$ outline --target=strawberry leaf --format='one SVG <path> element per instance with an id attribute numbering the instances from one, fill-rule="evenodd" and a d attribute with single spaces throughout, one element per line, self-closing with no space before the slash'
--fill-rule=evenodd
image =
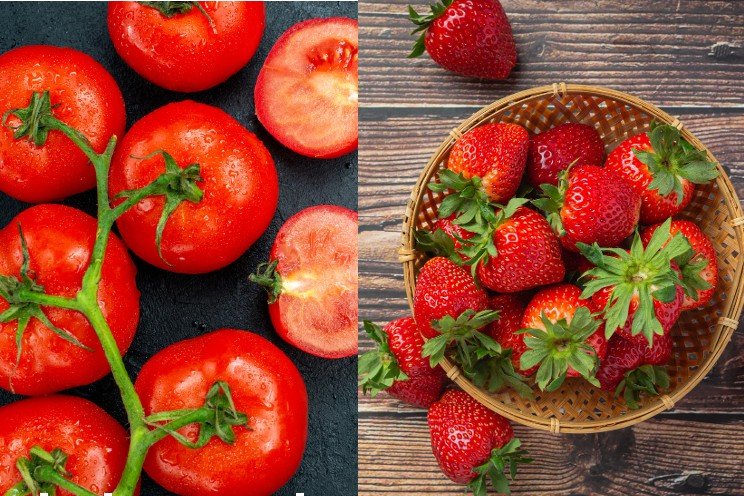
<path id="1" fill-rule="evenodd" d="M 664 367 L 648 365 L 643 365 L 626 373 L 623 379 L 618 385 L 615 391 L 615 397 L 622 395 L 629 409 L 636 409 L 640 408 L 639 402 L 641 395 L 657 396 L 663 391 L 668 390 L 670 383 L 669 375 Z"/>
<path id="2" fill-rule="evenodd" d="M 530 463 L 534 460 L 527 457 L 527 452 L 521 449 L 521 442 L 518 438 L 513 438 L 503 446 L 492 450 L 488 460 L 480 466 L 474 468 L 474 472 L 478 474 L 467 486 L 475 496 L 487 496 L 487 480 L 491 480 L 494 489 L 497 493 L 509 495 L 510 494 L 509 482 L 515 480 L 519 465 Z"/>
<path id="3" fill-rule="evenodd" d="M 388 345 L 388 337 L 384 330 L 374 323 L 365 320 L 363 324 L 365 330 L 368 335 L 377 345 L 376 349 L 366 352 L 358 360 L 358 372 L 359 378 L 358 385 L 362 387 L 363 394 L 370 393 L 373 398 L 382 391 L 392 386 L 394 382 L 408 380 L 408 376 L 401 370 L 398 362 Z"/>
<path id="4" fill-rule="evenodd" d="M 446 257 L 458 264 L 462 264 L 462 258 L 456 253 L 455 246 L 455 240 L 443 230 L 439 228 L 433 231 L 419 229 L 414 232 L 415 247 L 419 251 L 435 256 L 441 256 Z M 463 242 L 465 241 L 458 238 L 458 241 Z"/>

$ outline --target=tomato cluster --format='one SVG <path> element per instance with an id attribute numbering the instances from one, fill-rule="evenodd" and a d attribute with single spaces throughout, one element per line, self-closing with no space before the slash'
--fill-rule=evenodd
<path id="1" fill-rule="evenodd" d="M 273 343 L 247 330 L 224 329 L 171 345 L 148 360 L 133 385 L 120 359 L 134 339 L 141 314 L 135 267 L 128 250 L 156 268 L 186 274 L 201 274 L 221 269 L 239 258 L 260 238 L 273 219 L 279 199 L 279 181 L 273 158 L 261 140 L 221 109 L 189 100 L 169 104 L 143 117 L 125 133 L 125 102 L 114 78 L 88 55 L 66 47 L 24 46 L 0 55 L 0 192 L 35 205 L 19 213 L 0 233 L 0 388 L 32 397 L 0 408 L 0 493 L 71 495 L 110 492 L 138 494 L 141 468 L 163 487 L 182 496 L 214 494 L 273 494 L 299 469 L 307 439 L 309 403 L 304 381 L 294 363 Z M 250 278 L 268 289 L 273 324 L 285 341 L 320 357 L 335 358 L 357 354 L 357 212 L 323 204 L 298 213 L 281 228 L 269 260 Z M 122 2 L 109 5 L 108 26 L 116 50 L 135 71 L 153 83 L 173 91 L 192 92 L 212 88 L 248 64 L 263 36 L 265 14 L 262 2 Z M 263 85 L 300 84 L 307 91 L 276 94 L 256 88 L 269 132 L 290 149 L 317 158 L 340 156 L 356 149 L 357 21 L 336 18 L 311 20 L 289 30 L 277 43 L 262 72 Z M 120 388 L 131 430 L 130 435 L 102 409 L 87 400 L 54 393 L 94 382 L 110 372 Z M 49 203 L 97 187 L 99 210 L 98 220 L 72 207 Z M 320 101 L 328 114 L 297 123 L 289 115 L 305 103 L 315 109 Z M 273 66 L 286 65 L 282 83 L 275 83 Z M 300 60 L 327 60 L 308 68 Z M 114 222 L 122 239 L 111 232 Z"/>

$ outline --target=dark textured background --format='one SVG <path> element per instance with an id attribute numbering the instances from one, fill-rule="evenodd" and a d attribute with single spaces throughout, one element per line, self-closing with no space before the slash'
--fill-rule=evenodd
<path id="1" fill-rule="evenodd" d="M 222 270 L 202 276 L 177 275 L 153 268 L 135 258 L 138 268 L 138 286 L 142 293 L 140 325 L 134 343 L 124 359 L 133 377 L 149 357 L 169 344 L 224 326 L 251 330 L 268 338 L 288 354 L 305 378 L 310 402 L 310 425 L 307 449 L 299 473 L 277 494 L 293 496 L 296 492 L 326 496 L 355 494 L 357 486 L 357 429 L 356 358 L 325 360 L 311 356 L 284 343 L 271 329 L 264 291 L 247 281 L 247 275 L 266 259 L 276 233 L 285 220 L 305 207 L 326 203 L 357 209 L 357 153 L 333 160 L 310 160 L 281 147 L 258 123 L 253 109 L 253 85 L 263 61 L 274 42 L 287 28 L 301 20 L 315 17 L 344 16 L 357 18 L 357 4 L 352 2 L 303 2 L 267 3 L 267 27 L 259 49 L 248 65 L 225 83 L 208 91 L 188 95 L 167 91 L 151 84 L 132 71 L 116 54 L 106 29 L 106 5 L 102 3 L 3 2 L 0 18 L 0 53 L 26 44 L 49 44 L 73 47 L 92 56 L 111 72 L 122 90 L 127 107 L 128 127 L 144 115 L 167 103 L 188 98 L 222 108 L 259 137 L 268 147 L 275 161 L 280 180 L 280 198 L 278 210 L 269 228 L 254 246 L 236 262 Z M 124 424 L 125 416 L 115 384 L 110 376 L 95 384 L 71 391 L 96 402 Z M 4 226 L 18 213 L 29 206 L 0 194 L 0 225 Z M 95 198 L 91 192 L 71 197 L 65 203 L 95 214 Z M 144 476 L 142 496 L 160 496 L 169 494 Z M 19 399 L 7 393 L 0 392 L 0 405 Z"/>

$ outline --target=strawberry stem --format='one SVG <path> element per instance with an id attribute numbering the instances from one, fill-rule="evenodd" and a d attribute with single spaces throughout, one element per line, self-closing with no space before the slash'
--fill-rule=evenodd
<path id="1" fill-rule="evenodd" d="M 496 492 L 507 495 L 511 494 L 509 485 L 511 481 L 515 480 L 519 465 L 530 463 L 534 460 L 525 456 L 529 453 L 521 449 L 521 442 L 518 438 L 513 438 L 502 447 L 493 449 L 488 460 L 484 463 L 473 470 L 478 474 L 468 485 L 474 496 L 487 496 L 487 482 L 489 478 Z"/>

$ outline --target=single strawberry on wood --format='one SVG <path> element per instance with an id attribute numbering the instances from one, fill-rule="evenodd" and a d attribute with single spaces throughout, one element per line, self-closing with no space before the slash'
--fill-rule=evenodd
<path id="1" fill-rule="evenodd" d="M 392 321 L 382 328 L 369 321 L 364 322 L 365 331 L 376 344 L 377 348 L 367 352 L 359 358 L 358 369 L 360 378 L 359 382 L 364 394 L 370 393 L 374 397 L 383 390 L 387 391 L 390 395 L 415 406 L 427 408 L 441 396 L 442 389 L 446 381 L 446 377 L 441 367 L 431 368 L 427 359 L 422 356 L 424 341 L 413 318 L 407 317 Z"/>
<path id="2" fill-rule="evenodd" d="M 558 185 L 558 174 L 569 167 L 571 163 L 590 164 L 603 164 L 605 156 L 604 149 L 604 144 L 599 134 L 594 127 L 577 123 L 565 123 L 552 128 L 533 137 L 530 142 L 529 153 L 526 169 L 526 175 L 529 182 L 533 187 L 538 188 L 544 184 Z"/>
<path id="3" fill-rule="evenodd" d="M 484 496 L 488 494 L 487 483 L 490 478 L 495 490 L 501 494 L 509 494 L 509 480 L 515 480 L 518 466 L 532 461 L 520 447 L 521 443 L 514 435 L 511 425 L 505 418 L 488 409 L 460 390 L 447 390 L 441 399 L 430 407 L 427 418 L 429 427 L 433 453 L 443 473 L 451 480 L 460 484 L 466 484 L 475 496 Z"/>
<path id="4" fill-rule="evenodd" d="M 414 8 L 409 6 L 409 18 L 417 27 L 411 34 L 419 34 L 409 57 L 415 58 L 427 51 L 432 59 L 443 68 L 470 77 L 498 80 L 507 78 L 516 63 L 517 55 L 511 27 L 503 8 L 498 0 L 443 0 L 432 5 L 428 14 L 418 14 Z"/>

